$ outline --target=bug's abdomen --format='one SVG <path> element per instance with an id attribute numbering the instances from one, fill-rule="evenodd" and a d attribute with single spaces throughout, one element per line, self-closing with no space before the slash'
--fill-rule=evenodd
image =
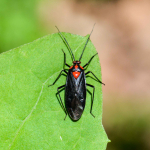
<path id="1" fill-rule="evenodd" d="M 68 112 L 68 113 L 72 120 L 76 120 L 80 119 L 81 116 L 84 110 L 85 106 L 86 96 L 86 92 L 85 79 L 84 72 L 81 72 L 81 73 L 77 80 L 73 78 L 72 72 L 70 75 L 68 72 L 68 75 L 66 83 L 65 98 L 65 102 L 66 108 Z"/>

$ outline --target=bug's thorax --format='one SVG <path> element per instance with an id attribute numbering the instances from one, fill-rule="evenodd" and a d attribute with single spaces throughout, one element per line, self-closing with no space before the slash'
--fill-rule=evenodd
<path id="1" fill-rule="evenodd" d="M 80 63 L 82 62 L 78 61 L 73 61 L 73 66 L 72 66 L 69 68 L 71 71 L 75 79 L 77 79 L 79 76 L 82 70 L 83 71 L 84 70 L 83 67 L 80 66 Z"/>

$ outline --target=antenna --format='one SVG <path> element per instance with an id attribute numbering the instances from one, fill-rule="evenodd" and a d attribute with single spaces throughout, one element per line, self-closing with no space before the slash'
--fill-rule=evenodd
<path id="1" fill-rule="evenodd" d="M 88 42 L 93 31 L 94 27 L 96 23 L 93 25 L 93 26 L 92 30 L 88 38 L 84 47 L 81 55 L 79 59 L 79 62 L 81 60 L 82 56 Z"/>
<path id="2" fill-rule="evenodd" d="M 66 39 L 62 34 L 58 28 L 59 27 L 55 26 L 57 29 L 59 33 L 62 37 L 66 43 L 68 47 L 71 52 L 73 59 L 75 62 L 75 58 L 69 45 Z"/>

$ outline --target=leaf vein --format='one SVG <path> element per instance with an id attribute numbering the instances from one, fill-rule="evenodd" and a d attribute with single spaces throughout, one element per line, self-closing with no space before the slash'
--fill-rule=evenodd
<path id="1" fill-rule="evenodd" d="M 38 103 L 42 94 L 43 90 L 44 87 L 48 80 L 55 74 L 59 72 L 61 71 L 59 71 L 57 72 L 55 72 L 52 76 L 48 77 L 42 85 L 42 87 L 40 93 L 36 102 L 28 116 L 22 121 L 22 123 L 18 129 L 12 141 L 9 146 L 8 150 L 10 150 L 16 138 L 19 133 L 19 132 L 27 120 L 29 119 L 33 112 L 35 110 Z"/>

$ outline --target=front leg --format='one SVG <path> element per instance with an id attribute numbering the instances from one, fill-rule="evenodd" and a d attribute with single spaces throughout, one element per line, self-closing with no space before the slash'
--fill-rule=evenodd
<path id="1" fill-rule="evenodd" d="M 98 53 L 96 53 L 96 54 L 92 56 L 88 62 L 89 63 L 87 63 L 82 67 L 85 68 L 91 61 Z"/>
<path id="2" fill-rule="evenodd" d="M 65 64 L 63 68 L 65 67 L 65 65 L 69 67 L 71 66 L 67 64 L 66 61 L 66 55 L 64 51 L 63 50 L 62 48 L 63 54 L 64 52 L 64 64 Z"/>

